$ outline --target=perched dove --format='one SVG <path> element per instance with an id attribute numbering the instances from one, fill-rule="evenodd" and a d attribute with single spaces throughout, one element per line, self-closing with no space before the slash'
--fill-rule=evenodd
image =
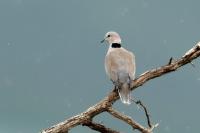
<path id="1" fill-rule="evenodd" d="M 102 44 L 105 40 L 109 45 L 109 48 L 106 55 L 105 60 L 105 69 L 107 74 L 115 86 L 115 87 L 118 91 L 122 103 L 127 104 L 131 104 L 131 91 L 130 86 L 131 82 L 135 77 L 135 68 L 136 70 L 135 61 L 135 57 L 133 53 L 121 47 L 121 39 L 118 33 L 111 31 L 107 33 L 106 34 L 104 38 L 101 42 Z"/>

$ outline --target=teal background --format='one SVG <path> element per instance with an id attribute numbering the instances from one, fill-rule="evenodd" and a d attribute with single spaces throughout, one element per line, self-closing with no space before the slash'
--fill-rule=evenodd
<path id="1" fill-rule="evenodd" d="M 104 66 L 104 57 L 108 48 L 107 45 L 99 45 L 105 33 L 111 30 L 117 31 L 121 36 L 124 47 L 134 52 L 136 56 L 137 68 L 136 76 L 138 76 L 147 70 L 166 64 L 171 56 L 175 59 L 180 57 L 200 40 L 200 27 L 199 0 L 103 0 L 99 1 L 95 0 L 0 0 L 0 133 L 38 133 L 43 129 L 51 126 L 83 111 L 103 98 L 111 91 L 112 85 L 105 73 Z M 200 96 L 200 67 L 199 58 L 194 61 L 195 69 L 189 64 L 174 72 L 150 81 L 132 93 L 135 98 L 142 100 L 148 108 L 153 122 L 161 124 L 153 132 L 158 133 L 194 133 L 199 131 L 200 108 L 199 104 Z M 128 133 L 133 132 L 129 126 L 105 113 L 95 117 L 95 122 L 100 122 L 114 129 Z M 129 115 L 139 122 L 145 125 L 146 121 L 144 114 L 136 105 L 126 106 L 119 101 L 113 105 L 116 109 Z M 71 130 L 72 133 L 96 133 L 86 127 L 79 126 Z"/>

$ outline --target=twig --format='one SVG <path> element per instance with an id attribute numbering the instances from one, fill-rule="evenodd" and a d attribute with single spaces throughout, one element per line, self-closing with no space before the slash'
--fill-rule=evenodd
<path id="1" fill-rule="evenodd" d="M 151 128 L 152 127 L 150 119 L 150 116 L 147 110 L 147 109 L 140 100 L 135 102 L 137 103 L 135 104 L 138 104 L 144 109 L 147 120 L 148 126 Z"/>
<path id="2" fill-rule="evenodd" d="M 105 98 L 95 105 L 91 107 L 84 112 L 76 116 L 72 117 L 49 128 L 42 131 L 42 133 L 64 133 L 68 131 L 75 126 L 83 124 L 84 122 L 90 120 L 95 116 L 101 113 L 106 111 L 109 107 L 111 107 L 114 102 L 119 99 L 119 96 L 117 92 L 113 90 L 113 91 L 108 94 Z M 164 66 L 151 70 L 148 71 L 142 74 L 137 78 L 133 81 L 132 81 L 131 85 L 132 91 L 140 86 L 141 86 L 149 80 L 153 79 L 157 77 L 162 76 L 166 74 L 176 70 L 182 66 L 191 62 L 195 59 L 200 56 L 200 43 L 199 43 L 196 45 L 185 54 L 179 59 L 178 60 L 174 60 L 171 64 L 168 64 Z M 152 129 L 157 126 L 157 124 L 153 126 L 152 126 L 151 130 Z"/>
<path id="3" fill-rule="evenodd" d="M 133 99 L 131 99 L 134 103 L 138 105 L 138 104 L 142 107 L 145 112 L 145 115 L 147 119 L 148 126 L 151 128 L 152 127 L 150 119 L 150 116 L 146 107 L 147 106 L 143 106 L 145 105 L 139 100 L 137 101 Z"/>
<path id="4" fill-rule="evenodd" d="M 173 60 L 173 57 L 171 57 L 168 63 L 169 66 L 172 62 Z"/>

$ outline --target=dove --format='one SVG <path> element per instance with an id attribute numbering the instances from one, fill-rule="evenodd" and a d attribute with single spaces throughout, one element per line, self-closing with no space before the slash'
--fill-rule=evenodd
<path id="1" fill-rule="evenodd" d="M 110 79 L 113 83 L 115 87 L 118 91 L 120 98 L 122 102 L 123 103 L 128 105 L 131 104 L 131 90 L 130 86 L 135 77 L 136 66 L 135 61 L 135 55 L 131 52 L 122 47 L 121 39 L 118 33 L 113 31 L 110 31 L 106 33 L 104 38 L 101 42 L 101 43 L 106 42 L 109 46 L 107 53 L 105 57 L 105 69 L 106 73 Z"/>

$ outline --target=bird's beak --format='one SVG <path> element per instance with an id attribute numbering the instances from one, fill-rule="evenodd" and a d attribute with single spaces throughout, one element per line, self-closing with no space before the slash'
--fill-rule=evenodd
<path id="1" fill-rule="evenodd" d="M 100 42 L 103 43 L 104 43 L 105 39 L 104 39 Z"/>

